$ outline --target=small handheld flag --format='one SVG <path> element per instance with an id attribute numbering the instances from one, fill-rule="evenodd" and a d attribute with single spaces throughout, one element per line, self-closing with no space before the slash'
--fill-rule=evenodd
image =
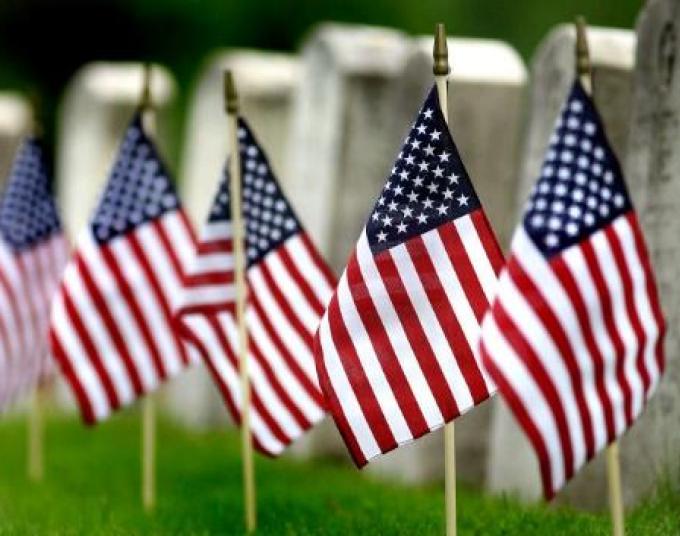
<path id="1" fill-rule="evenodd" d="M 316 338 L 316 357 L 321 386 L 330 404 L 331 411 L 357 465 L 361 466 L 371 459 L 438 428 L 488 398 L 496 390 L 475 356 L 480 322 L 494 293 L 497 272 L 502 264 L 501 252 L 441 112 L 437 91 L 433 88 L 419 113 L 344 272 L 322 320 Z"/>
<path id="2" fill-rule="evenodd" d="M 47 339 L 50 300 L 56 289 L 68 256 L 68 245 L 63 233 L 53 196 L 50 190 L 50 172 L 42 142 L 36 138 L 28 138 L 19 147 L 0 205 L 0 350 L 2 371 L 0 375 L 0 407 L 4 408 L 9 403 L 35 386 L 38 382 L 52 371 L 52 364 L 48 357 Z"/>
<path id="3" fill-rule="evenodd" d="M 539 459 L 545 497 L 550 498 L 594 455 L 621 436 L 640 414 L 659 381 L 664 365 L 662 343 L 665 329 L 654 277 L 640 227 L 623 179 L 620 165 L 610 146 L 595 105 L 579 81 L 575 82 L 557 122 L 540 176 L 528 200 L 522 221 L 515 233 L 507 265 L 501 273 L 497 296 L 483 324 L 480 346 L 485 365 L 533 445 Z"/>
<path id="4" fill-rule="evenodd" d="M 242 191 L 247 265 L 248 304 L 246 314 L 249 344 L 249 370 L 252 387 L 251 427 L 255 446 L 265 454 L 276 455 L 324 416 L 325 404 L 318 386 L 312 351 L 314 331 L 335 284 L 334 278 L 304 230 L 276 181 L 266 156 L 243 119 L 239 119 L 238 127 L 243 183 Z M 183 336 L 198 348 L 213 376 L 234 419 L 239 422 L 241 401 L 238 378 L 237 335 L 234 314 L 234 295 L 232 225 L 230 202 L 229 178 L 225 172 L 197 247 L 197 254 L 187 279 L 185 295 L 178 319 Z"/>
<path id="5" fill-rule="evenodd" d="M 195 238 L 165 168 L 152 142 L 144 132 L 140 114 L 136 114 L 126 132 L 110 176 L 91 220 L 79 237 L 75 254 L 67 267 L 52 309 L 50 337 L 54 353 L 77 398 L 84 420 L 93 423 L 106 418 L 112 412 L 154 390 L 164 381 L 180 372 L 193 360 L 172 329 L 172 307 L 181 290 L 186 264 L 194 251 Z"/>

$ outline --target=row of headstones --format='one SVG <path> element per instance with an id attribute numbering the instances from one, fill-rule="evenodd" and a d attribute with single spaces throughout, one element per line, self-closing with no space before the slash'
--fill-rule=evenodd
<path id="1" fill-rule="evenodd" d="M 313 32 L 297 56 L 248 51 L 224 51 L 207 61 L 191 100 L 181 170 L 182 194 L 191 217 L 199 224 L 207 208 L 225 155 L 226 135 L 220 82 L 222 68 L 230 67 L 236 74 L 243 110 L 269 153 L 273 166 L 314 240 L 336 270 L 342 268 L 414 114 L 431 82 L 431 38 L 413 39 L 390 29 L 325 25 Z M 594 72 L 595 97 L 613 144 L 622 161 L 646 231 L 670 328 L 667 344 L 668 372 L 647 412 L 622 442 L 626 503 L 636 502 L 665 478 L 680 483 L 680 371 L 677 366 L 678 339 L 672 327 L 680 321 L 680 290 L 676 274 L 680 252 L 680 218 L 673 213 L 680 188 L 680 153 L 671 145 L 679 136 L 680 88 L 674 78 L 679 43 L 675 26 L 680 23 L 677 0 L 648 1 L 638 24 L 638 53 L 635 59 L 636 36 L 630 31 L 591 28 L 588 34 Z M 506 248 L 517 214 L 540 165 L 552 126 L 574 75 L 573 30 L 561 25 L 546 37 L 535 55 L 528 92 L 526 70 L 517 53 L 505 43 L 487 40 L 449 39 L 452 68 L 450 102 L 452 132 L 498 235 Z M 72 233 L 84 224 L 114 155 L 119 135 L 139 97 L 141 78 L 140 66 L 93 64 L 80 71 L 67 89 L 61 110 L 57 176 L 67 230 Z M 459 479 L 497 491 L 512 491 L 532 500 L 540 495 L 539 475 L 533 451 L 502 402 L 496 398 L 458 420 L 456 428 Z M 443 448 L 441 435 L 434 433 L 373 463 L 368 471 L 381 476 L 417 482 L 443 478 Z M 196 368 L 162 393 L 168 408 L 187 424 L 208 425 L 224 419 L 223 407 L 205 372 Z M 603 460 L 595 460 L 568 487 L 561 499 L 582 506 L 600 508 L 607 502 Z M 299 454 L 344 456 L 345 450 L 333 425 L 327 421 L 293 449 Z M 170 73 L 156 68 L 154 97 L 159 108 L 159 142 L 170 138 L 168 116 L 176 91 Z M 0 152 L 6 146 L 0 132 Z"/>

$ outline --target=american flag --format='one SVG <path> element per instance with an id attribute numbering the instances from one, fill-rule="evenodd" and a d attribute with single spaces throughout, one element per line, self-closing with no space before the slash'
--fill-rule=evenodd
<path id="1" fill-rule="evenodd" d="M 50 190 L 50 170 L 41 141 L 35 138 L 24 140 L 16 156 L 0 206 L 0 356 L 0 409 L 42 380 L 52 369 L 46 342 L 48 329 L 50 301 L 56 289 L 68 256 L 68 245 L 63 234 L 54 200 Z"/>
<path id="2" fill-rule="evenodd" d="M 482 317 L 492 298 L 503 257 L 441 112 L 437 92 L 433 88 L 421 109 L 345 270 L 318 330 L 316 343 L 317 365 L 321 384 L 332 413 L 357 465 L 440 427 L 489 397 L 495 389 L 475 355 Z"/>
<path id="3" fill-rule="evenodd" d="M 664 367 L 662 341 L 665 329 L 652 270 L 638 221 L 630 201 L 619 164 L 607 140 L 601 120 L 590 97 L 576 81 L 557 122 L 539 178 L 528 201 L 522 221 L 513 238 L 510 258 L 500 277 L 498 293 L 484 321 L 480 345 L 484 363 L 538 454 L 545 496 L 550 499 L 593 455 L 622 435 L 640 413 L 655 388 Z"/>
<path id="4" fill-rule="evenodd" d="M 243 211 L 246 231 L 247 277 L 248 296 L 246 319 L 249 341 L 249 370 L 252 389 L 251 427 L 255 446 L 265 454 L 276 455 L 324 416 L 325 404 L 318 386 L 313 357 L 313 336 L 335 284 L 335 279 L 303 229 L 276 181 L 266 156 L 243 119 L 239 119 L 239 137 L 243 184 Z M 185 299 L 178 317 L 180 328 L 185 338 L 199 349 L 235 420 L 240 422 L 241 396 L 237 355 L 238 341 L 234 312 L 232 229 L 228 175 L 224 173 L 209 216 L 199 242 L 195 261 L 187 279 Z"/>
<path id="5" fill-rule="evenodd" d="M 154 390 L 160 383 L 179 372 L 193 360 L 173 330 L 172 317 L 173 301 L 180 294 L 186 266 L 193 254 L 195 238 L 152 141 L 145 135 L 140 114 L 136 114 L 126 132 L 110 176 L 93 216 L 79 238 L 76 251 L 67 267 L 52 309 L 50 337 L 53 351 L 79 403 L 84 420 L 91 423 L 104 419 L 113 411 Z"/>

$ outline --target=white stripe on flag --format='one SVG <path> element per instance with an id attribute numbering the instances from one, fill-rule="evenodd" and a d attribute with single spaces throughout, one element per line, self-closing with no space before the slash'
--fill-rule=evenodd
<path id="1" fill-rule="evenodd" d="M 357 246 L 357 261 L 362 273 L 362 277 L 391 344 L 400 366 L 429 428 L 440 426 L 444 419 L 417 359 L 400 320 L 386 289 L 382 278 L 377 269 L 372 253 L 369 248 L 366 238 L 366 234 L 362 233 Z"/>
<path id="2" fill-rule="evenodd" d="M 381 450 L 374 436 L 347 376 L 343 365 L 337 353 L 335 345 L 331 335 L 327 319 L 325 316 L 319 327 L 319 341 L 323 351 L 324 363 L 333 392 L 337 395 L 341 409 L 362 453 L 367 460 L 380 454 Z"/>

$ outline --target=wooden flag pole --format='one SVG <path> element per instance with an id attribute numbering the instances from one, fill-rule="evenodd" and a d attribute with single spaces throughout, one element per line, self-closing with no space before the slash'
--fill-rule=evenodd
<path id="1" fill-rule="evenodd" d="M 28 435 L 27 442 L 27 475 L 29 479 L 34 482 L 39 482 L 43 480 L 44 476 L 44 440 L 43 403 L 43 387 L 39 381 L 33 391 L 31 398 L 30 407 L 27 419 L 27 431 Z M 32 136 L 37 137 L 42 136 L 42 125 L 40 119 L 40 106 L 38 94 L 33 91 L 31 96 L 32 106 Z"/>
<path id="2" fill-rule="evenodd" d="M 232 226 L 236 299 L 236 318 L 238 333 L 238 349 L 241 395 L 241 422 L 245 523 L 247 533 L 253 533 L 256 527 L 256 500 L 253 451 L 251 428 L 251 391 L 248 364 L 248 336 L 245 317 L 247 295 L 245 245 L 245 230 L 242 213 L 241 200 L 241 170 L 238 135 L 238 113 L 239 107 L 238 98 L 232 73 L 228 69 L 224 74 L 224 91 L 229 133 L 230 199 Z"/>
<path id="3" fill-rule="evenodd" d="M 31 407 L 28 416 L 28 447 L 27 470 L 28 477 L 31 481 L 38 482 L 42 481 L 44 477 L 44 457 L 43 434 L 42 388 L 39 384 L 33 391 L 31 401 Z"/>
<path id="4" fill-rule="evenodd" d="M 142 461 L 141 471 L 142 483 L 142 501 L 144 509 L 149 513 L 154 509 L 156 501 L 156 460 L 156 412 L 154 395 L 150 393 L 142 399 L 142 441 L 141 449 Z M 143 85 L 140 105 L 143 127 L 146 135 L 151 137 L 155 135 L 155 113 L 151 93 L 152 66 L 148 63 L 144 63 Z"/>
<path id="5" fill-rule="evenodd" d="M 445 498 L 446 536 L 455 536 L 457 532 L 456 495 L 456 470 L 455 447 L 455 424 L 451 422 L 444 426 L 445 474 Z M 433 50 L 433 71 L 442 113 L 448 125 L 448 77 L 450 70 L 448 58 L 448 51 L 445 27 L 443 23 L 438 23 L 436 26 Z"/>
<path id="6" fill-rule="evenodd" d="M 615 441 L 607 447 L 606 452 L 608 487 L 613 536 L 624 536 L 625 530 L 624 510 L 623 503 L 618 442 Z M 575 50 L 577 75 L 586 93 L 592 96 L 592 71 L 587 40 L 587 27 L 584 17 L 580 16 L 576 18 L 576 39 Z"/>

